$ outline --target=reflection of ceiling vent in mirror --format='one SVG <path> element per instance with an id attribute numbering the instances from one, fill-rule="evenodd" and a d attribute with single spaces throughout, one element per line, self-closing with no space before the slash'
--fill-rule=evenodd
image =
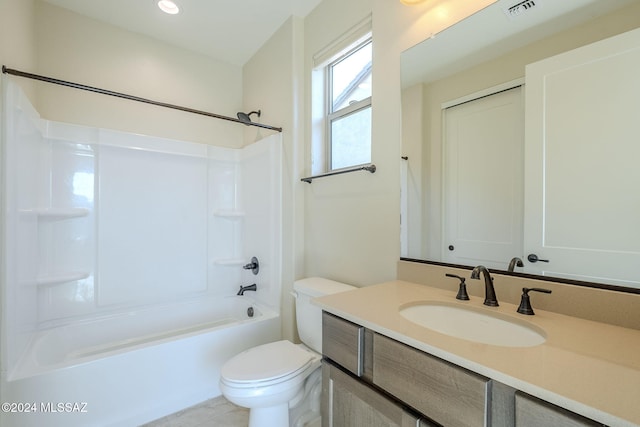
<path id="1" fill-rule="evenodd" d="M 539 7 L 542 0 L 525 0 L 517 3 L 511 6 L 507 7 L 503 7 L 504 13 L 510 18 L 514 18 L 519 17 L 537 7 Z"/>

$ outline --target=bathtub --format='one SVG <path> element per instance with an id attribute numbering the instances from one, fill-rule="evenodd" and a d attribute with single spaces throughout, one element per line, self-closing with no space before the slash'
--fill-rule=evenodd
<path id="1" fill-rule="evenodd" d="M 97 319 L 49 328 L 38 333 L 15 371 L 10 373 L 2 391 L 2 402 L 11 402 L 14 406 L 2 414 L 1 425 L 6 426 L 133 426 L 150 421 L 221 394 L 218 386 L 219 372 L 224 362 L 234 355 L 250 347 L 280 339 L 280 321 L 278 313 L 246 296 L 191 301 L 103 316 Z"/>

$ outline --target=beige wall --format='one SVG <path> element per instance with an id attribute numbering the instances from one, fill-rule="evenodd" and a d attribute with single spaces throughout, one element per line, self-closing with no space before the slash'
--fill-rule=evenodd
<path id="1" fill-rule="evenodd" d="M 401 118 L 400 91 L 400 55 L 402 51 L 492 2 L 488 0 L 465 1 L 461 0 L 435 0 L 413 7 L 406 6 L 395 0 L 362 0 L 345 2 L 338 0 L 324 0 L 305 20 L 306 94 L 310 94 L 311 57 L 371 13 L 372 17 L 374 47 L 373 54 L 373 102 L 372 160 L 378 168 L 375 174 L 360 172 L 335 176 L 314 181 L 311 185 L 303 183 L 305 194 L 305 276 L 318 275 L 361 286 L 368 285 L 395 278 L 397 261 L 400 255 L 399 232 L 399 183 Z M 305 162 L 302 168 L 306 174 L 310 174 L 310 127 L 305 136 Z M 310 121 L 310 100 L 306 99 L 305 118 Z"/>
<path id="2" fill-rule="evenodd" d="M 240 67 L 231 65 L 134 33 L 85 17 L 41 1 L 36 1 L 36 33 L 38 66 L 36 73 L 150 99 L 234 117 L 242 106 L 242 73 Z M 39 83 L 36 107 L 44 118 L 59 121 L 231 147 L 241 146 L 243 129 L 238 124 L 63 87 Z"/>
<path id="3" fill-rule="evenodd" d="M 304 37 L 304 46 L 294 46 L 294 87 L 304 91 L 304 95 L 295 91 L 291 152 L 285 158 L 293 206 L 285 207 L 293 212 L 292 223 L 284 222 L 292 236 L 284 236 L 283 332 L 285 338 L 294 338 L 295 322 L 288 292 L 291 281 L 306 276 L 321 276 L 360 286 L 370 285 L 395 278 L 397 261 L 399 257 L 399 178 L 401 113 L 400 108 L 400 52 L 493 2 L 493 0 L 433 0 L 423 5 L 408 7 L 395 0 L 323 0 L 317 8 L 304 19 L 303 29 L 292 33 L 292 37 Z M 378 169 L 375 174 L 360 172 L 316 180 L 311 184 L 300 182 L 300 178 L 311 174 L 311 147 L 310 106 L 312 56 L 334 41 L 371 14 L 374 40 L 372 158 Z M 277 75 L 270 82 L 257 73 L 250 78 L 245 70 L 245 108 L 259 107 L 246 103 L 257 84 L 249 91 L 249 78 L 262 83 L 261 93 L 290 102 L 278 92 Z M 269 67 L 269 58 L 264 58 L 262 65 Z M 252 61 L 246 66 L 260 67 Z M 285 125 L 285 142 L 288 130 Z M 268 44 L 263 49 L 274 48 Z M 290 243 L 292 252 L 287 252 Z"/>
<path id="4" fill-rule="evenodd" d="M 35 28 L 34 9 L 34 0 L 24 0 L 20 1 L 10 0 L 0 0 L 0 63 L 8 68 L 19 69 L 34 69 L 36 66 L 36 54 L 34 28 Z M 28 84 L 24 86 L 27 94 L 32 100 L 36 97 L 33 89 L 33 85 Z M 2 74 L 2 79 L 6 76 Z"/>
<path id="5" fill-rule="evenodd" d="M 382 206 L 383 201 L 394 198 L 386 186 L 390 171 L 380 164 L 380 160 L 374 153 L 372 157 L 379 170 L 374 175 L 364 172 L 342 175 L 316 180 L 311 185 L 298 181 L 297 185 L 303 188 L 305 200 L 304 276 L 321 276 L 348 283 L 362 285 L 392 277 L 393 272 L 387 262 L 393 255 L 394 244 L 375 246 L 375 238 L 389 242 L 389 235 L 386 229 L 377 227 L 385 216 L 393 221 L 398 214 Z M 305 103 L 305 121 L 310 124 L 311 118 L 310 100 L 312 63 L 313 55 L 329 45 L 372 13 L 372 0 L 361 0 L 345 2 L 338 0 L 324 0 L 305 20 L 305 92 L 307 96 Z M 302 169 L 304 176 L 311 175 L 311 159 L 310 155 L 311 127 L 307 127 L 304 141 L 305 157 Z M 373 97 L 373 113 L 376 111 L 375 91 Z M 377 250 L 375 258 L 377 262 L 372 262 L 372 252 Z M 374 69 L 374 85 L 377 77 Z"/>

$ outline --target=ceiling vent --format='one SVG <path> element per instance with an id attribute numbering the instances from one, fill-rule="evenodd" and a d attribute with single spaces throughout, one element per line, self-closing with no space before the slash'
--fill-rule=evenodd
<path id="1" fill-rule="evenodd" d="M 525 0 L 517 3 L 509 7 L 504 7 L 503 10 L 506 15 L 510 18 L 516 18 L 521 16 L 540 6 L 541 0 Z"/>

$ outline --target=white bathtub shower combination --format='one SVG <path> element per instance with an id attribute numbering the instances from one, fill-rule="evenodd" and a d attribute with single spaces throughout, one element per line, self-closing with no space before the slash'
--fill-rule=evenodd
<path id="1" fill-rule="evenodd" d="M 0 414 L 2 426 L 42 426 L 133 425 L 146 422 L 220 394 L 218 387 L 219 370 L 224 361 L 246 348 L 279 339 L 281 178 L 280 135 L 275 135 L 239 150 L 58 123 L 42 120 L 16 85 L 3 78 L 2 169 L 3 214 L 2 337 L 1 402 L 13 402 L 15 411 Z M 256 255 L 261 263 L 257 277 L 241 267 Z M 259 290 L 235 297 L 238 286 L 256 283 Z"/>
<path id="2" fill-rule="evenodd" d="M 30 376 L 76 365 L 154 345 L 160 344 L 243 324 L 268 320 L 277 316 L 276 312 L 257 303 L 251 297 L 231 296 L 229 297 L 211 297 L 141 309 L 133 312 L 104 316 L 95 319 L 75 322 L 61 326 L 37 332 L 25 357 L 21 358 L 19 371 L 28 372 Z"/>
<path id="3" fill-rule="evenodd" d="M 34 375 L 7 383 L 8 393 L 3 393 L 3 400 L 36 406 L 36 412 L 3 414 L 2 426 L 79 426 L 134 426 L 169 414 L 220 394 L 218 383 L 221 365 L 232 356 L 252 345 L 275 341 L 280 335 L 280 322 L 277 312 L 238 296 L 236 301 L 204 301 L 179 304 L 175 307 L 159 307 L 78 324 L 73 324 L 39 332 L 22 366 Z M 61 404 L 78 405 L 83 411 L 54 412 L 47 408 Z M 183 325 L 179 326 L 168 320 L 185 313 Z M 156 328 L 156 321 L 166 318 L 167 329 Z M 245 312 L 251 306 L 254 310 L 254 318 L 249 318 Z M 192 309 L 208 316 L 198 316 L 191 320 Z M 112 336 L 107 340 L 100 340 L 107 332 Z"/>

